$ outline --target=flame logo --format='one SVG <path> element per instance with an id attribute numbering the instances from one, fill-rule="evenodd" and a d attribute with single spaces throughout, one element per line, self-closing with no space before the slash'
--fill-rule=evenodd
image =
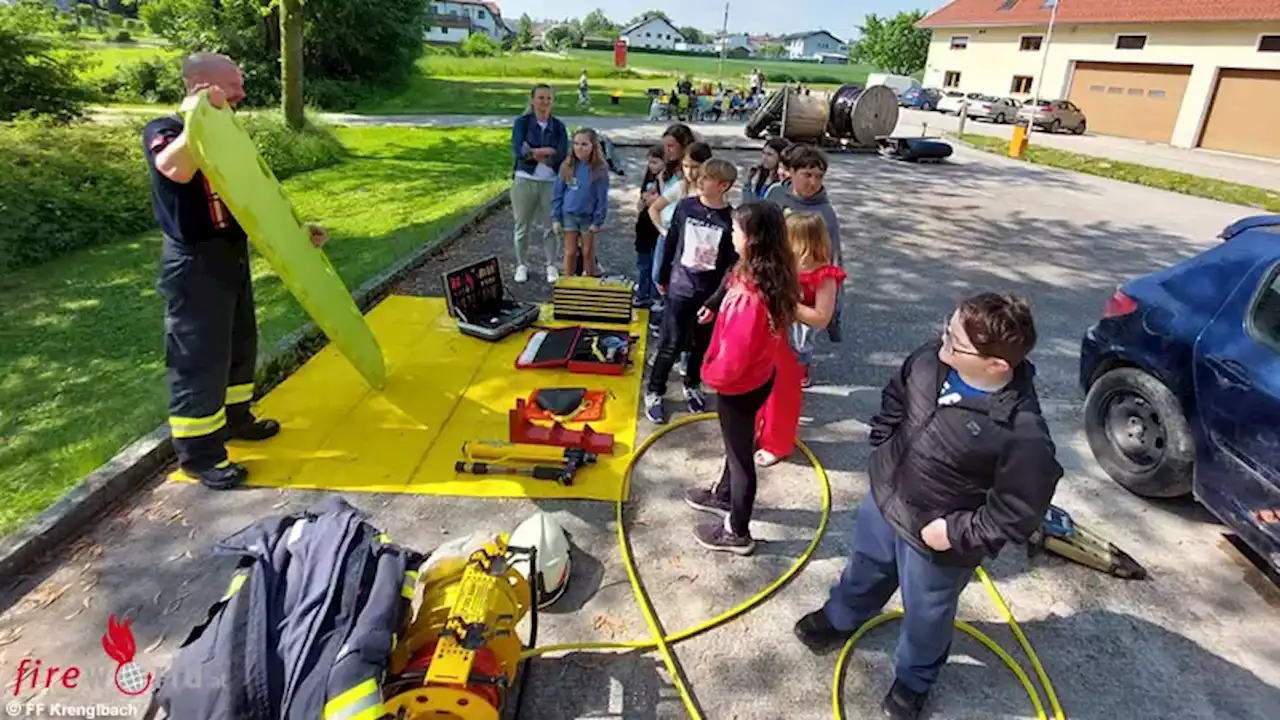
<path id="1" fill-rule="evenodd" d="M 144 671 L 141 666 L 133 661 L 136 651 L 136 644 L 130 627 L 131 619 L 126 617 L 123 623 L 117 623 L 114 613 L 109 619 L 107 632 L 102 636 L 102 645 L 107 655 L 117 663 L 115 682 L 117 689 L 122 693 L 128 695 L 139 695 L 149 689 L 152 679 L 151 674 Z"/>

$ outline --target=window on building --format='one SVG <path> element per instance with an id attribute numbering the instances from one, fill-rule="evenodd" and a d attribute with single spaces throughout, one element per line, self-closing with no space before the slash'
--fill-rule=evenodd
<path id="1" fill-rule="evenodd" d="M 1116 35 L 1115 49 L 1134 50 L 1140 50 L 1144 48 L 1147 41 L 1147 35 Z"/>
<path id="2" fill-rule="evenodd" d="M 1156 99 L 1161 99 L 1166 96 L 1166 92 L 1164 90 L 1154 89 L 1150 89 L 1147 94 L 1149 98 Z"/>
<path id="3" fill-rule="evenodd" d="M 1103 93 L 1106 89 L 1104 85 L 1092 85 L 1088 88 L 1090 92 L 1094 92 Z"/>
<path id="4" fill-rule="evenodd" d="M 1057 6 L 1059 0 L 1043 0 L 1041 7 L 1041 9 L 1051 9 Z"/>
<path id="5" fill-rule="evenodd" d="M 1043 36 L 1037 35 L 1027 35 L 1020 38 L 1020 51 L 1037 51 L 1041 50 L 1043 40 Z"/>
<path id="6" fill-rule="evenodd" d="M 1015 75 L 1012 80 L 1010 92 L 1017 94 L 1030 94 L 1033 81 L 1033 76 L 1027 76 Z"/>
<path id="7" fill-rule="evenodd" d="M 1107 94 L 1123 94 L 1125 88 L 1121 87 L 1109 86 L 1107 89 Z"/>
<path id="8" fill-rule="evenodd" d="M 999 8 L 999 10 L 1004 11 L 1010 10 L 1017 4 L 1019 0 L 1005 0 Z"/>
<path id="9" fill-rule="evenodd" d="M 957 71 L 946 71 L 944 78 L 944 87 L 951 88 L 956 88 L 960 86 L 961 73 Z"/>
<path id="10" fill-rule="evenodd" d="M 963 50 L 967 48 L 969 36 L 952 36 L 950 40 L 950 49 L 955 50 Z"/>
<path id="11" fill-rule="evenodd" d="M 485 19 L 486 15 L 485 14 L 485 10 L 481 9 L 477 9 L 477 18 L 480 19 Z"/>
<path id="12" fill-rule="evenodd" d="M 1136 96 L 1140 97 L 1145 94 L 1143 88 L 1129 88 L 1126 92 L 1127 95 L 1132 96 Z"/>
<path id="13" fill-rule="evenodd" d="M 1259 52 L 1280 52 L 1280 35 L 1262 35 L 1259 40 L 1258 49 Z"/>

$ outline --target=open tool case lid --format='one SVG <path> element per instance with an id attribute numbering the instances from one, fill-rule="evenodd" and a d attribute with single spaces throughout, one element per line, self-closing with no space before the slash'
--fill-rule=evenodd
<path id="1" fill-rule="evenodd" d="M 515 362 L 516 369 L 564 368 L 575 373 L 607 375 L 622 375 L 629 363 L 632 339 L 628 332 L 573 326 L 565 328 L 534 331 Z"/>

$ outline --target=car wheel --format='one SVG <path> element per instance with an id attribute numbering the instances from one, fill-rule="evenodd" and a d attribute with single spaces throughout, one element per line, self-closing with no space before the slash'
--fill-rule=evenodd
<path id="1" fill-rule="evenodd" d="M 994 120 L 994 124 L 1005 124 L 1006 120 L 1005 116 L 1002 114 L 997 114 Z"/>
<path id="2" fill-rule="evenodd" d="M 1171 498 L 1185 496 L 1191 492 L 1195 455 L 1193 439 L 1178 398 L 1154 376 L 1136 368 L 1120 368 L 1105 373 L 1092 384 L 1085 402 L 1085 429 L 1089 445 L 1099 464 L 1117 482 L 1136 495 L 1151 498 Z"/>
<path id="3" fill-rule="evenodd" d="M 1079 125 L 1074 132 L 1077 135 L 1081 135 L 1085 134 L 1087 127 L 1087 122 L 1082 119 Z"/>
<path id="4" fill-rule="evenodd" d="M 1053 119 L 1046 127 L 1046 131 L 1050 133 L 1057 133 L 1061 128 L 1061 122 L 1057 119 Z"/>

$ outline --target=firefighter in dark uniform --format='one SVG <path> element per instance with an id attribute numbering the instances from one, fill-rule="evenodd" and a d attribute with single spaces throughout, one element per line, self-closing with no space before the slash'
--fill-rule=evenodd
<path id="1" fill-rule="evenodd" d="M 249 409 L 254 392 L 257 332 L 246 234 L 207 182 L 187 145 L 183 120 L 176 114 L 151 121 L 143 130 L 143 147 L 150 169 L 152 196 L 156 220 L 164 234 L 158 289 L 165 302 L 165 346 L 171 434 L 182 470 L 212 489 L 229 489 L 242 483 L 248 473 L 244 467 L 227 459 L 226 440 L 265 440 L 280 432 L 278 421 L 255 418 Z M 197 53 L 184 60 L 183 75 L 189 95 L 207 89 L 207 100 L 216 107 L 234 106 L 244 98 L 242 73 L 230 58 L 212 53 Z M 320 247 L 327 238 L 322 229 L 310 225 L 313 245 Z"/>

